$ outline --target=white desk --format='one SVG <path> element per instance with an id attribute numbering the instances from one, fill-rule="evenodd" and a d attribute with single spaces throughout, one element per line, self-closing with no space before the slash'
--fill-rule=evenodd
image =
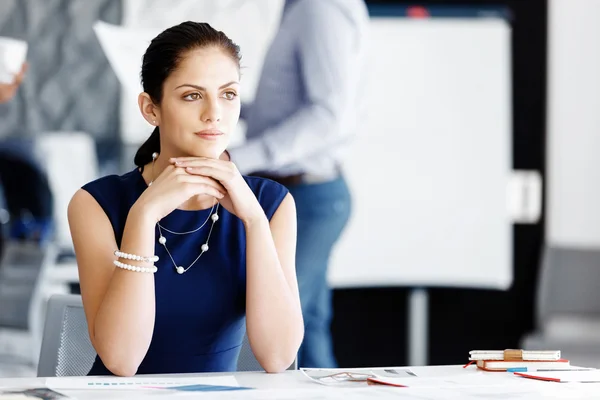
<path id="1" fill-rule="evenodd" d="M 358 383 L 355 388 L 337 388 L 320 385 L 309 380 L 300 371 L 289 371 L 279 374 L 269 374 L 262 372 L 240 372 L 234 374 L 240 386 L 253 387 L 259 390 L 216 392 L 178 392 L 171 395 L 167 393 L 100 389 L 101 390 L 62 390 L 63 393 L 81 400 L 116 398 L 138 399 L 155 398 L 203 397 L 237 399 L 316 399 L 324 400 L 337 398 L 347 400 L 373 398 L 395 398 L 424 400 L 437 399 L 485 400 L 510 399 L 528 400 L 547 399 L 600 399 L 600 384 L 577 384 L 544 382 L 521 378 L 505 373 L 478 371 L 474 366 L 464 370 L 460 365 L 459 366 L 410 367 L 419 377 L 442 377 L 460 374 L 466 376 L 470 374 L 484 374 L 494 380 L 494 384 L 463 389 L 409 388 L 396 388 L 384 386 L 369 386 L 363 383 Z M 0 378 L 0 389 L 8 387 L 45 387 L 45 378 Z M 190 377 L 198 376 L 202 377 L 232 375 L 219 373 L 217 374 L 190 374 L 173 376 Z"/>

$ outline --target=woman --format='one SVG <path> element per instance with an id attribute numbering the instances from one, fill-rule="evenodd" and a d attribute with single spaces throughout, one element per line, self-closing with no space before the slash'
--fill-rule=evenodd
<path id="1" fill-rule="evenodd" d="M 135 155 L 136 169 L 122 176 L 108 176 L 87 184 L 74 195 L 67 211 L 78 263 L 82 297 L 92 343 L 98 355 L 89 375 L 114 374 L 124 376 L 151 373 L 177 373 L 235 371 L 246 324 L 249 342 L 258 361 L 267 372 L 278 372 L 286 369 L 293 361 L 303 337 L 303 325 L 295 271 L 296 214 L 293 199 L 284 187 L 270 180 L 242 176 L 224 153 L 240 114 L 239 82 L 240 62 L 239 48 L 227 36 L 204 23 L 186 22 L 163 31 L 151 42 L 143 58 L 141 77 L 144 92 L 139 95 L 139 107 L 144 118 L 157 128 Z"/>

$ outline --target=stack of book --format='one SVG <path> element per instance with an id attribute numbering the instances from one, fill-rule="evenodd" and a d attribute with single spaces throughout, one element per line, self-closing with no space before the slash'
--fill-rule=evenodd
<path id="1" fill-rule="evenodd" d="M 497 371 L 520 372 L 547 370 L 559 370 L 571 368 L 569 360 L 562 359 L 560 350 L 533 351 L 509 349 L 507 350 L 478 350 L 470 351 L 469 356 L 470 364 L 475 363 L 479 369 L 487 371 Z"/>

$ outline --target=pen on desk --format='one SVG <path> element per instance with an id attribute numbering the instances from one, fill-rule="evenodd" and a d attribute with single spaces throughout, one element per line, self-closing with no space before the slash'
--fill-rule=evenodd
<path id="1" fill-rule="evenodd" d="M 587 371 L 594 370 L 594 368 L 582 368 L 560 369 L 541 369 L 522 367 L 518 367 L 516 368 L 509 368 L 505 371 L 510 372 L 557 372 L 578 371 Z"/>

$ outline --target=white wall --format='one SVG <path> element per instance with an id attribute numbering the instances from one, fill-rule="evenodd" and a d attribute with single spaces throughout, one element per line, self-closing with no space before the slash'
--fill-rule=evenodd
<path id="1" fill-rule="evenodd" d="M 549 0 L 549 40 L 548 81 L 549 85 L 548 100 L 548 153 L 547 164 L 548 180 L 547 239 L 552 244 L 579 247 L 600 247 L 600 0 Z"/>

